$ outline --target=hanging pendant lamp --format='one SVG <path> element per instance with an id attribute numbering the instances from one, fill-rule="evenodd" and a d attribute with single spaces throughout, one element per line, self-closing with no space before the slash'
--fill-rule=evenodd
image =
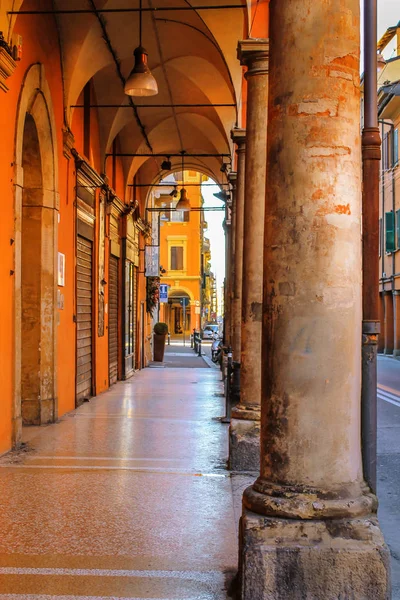
<path id="1" fill-rule="evenodd" d="M 176 210 L 186 212 L 190 212 L 191 208 L 190 200 L 188 199 L 186 190 L 184 186 L 184 151 L 181 152 L 182 156 L 182 187 L 181 191 L 180 198 L 176 206 Z"/>
<path id="2" fill-rule="evenodd" d="M 140 0 L 139 21 L 139 46 L 134 51 L 135 64 L 133 69 L 125 84 L 124 91 L 126 95 L 131 96 L 139 96 L 137 97 L 152 96 L 158 94 L 158 85 L 147 64 L 148 53 L 142 45 L 142 0 Z"/>

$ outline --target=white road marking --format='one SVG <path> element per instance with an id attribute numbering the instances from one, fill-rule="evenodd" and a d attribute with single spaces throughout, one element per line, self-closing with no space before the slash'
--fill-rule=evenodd
<path id="1" fill-rule="evenodd" d="M 397 396 L 384 390 L 378 386 L 377 394 L 378 398 L 379 398 L 398 407 L 400 407 L 400 396 Z"/>

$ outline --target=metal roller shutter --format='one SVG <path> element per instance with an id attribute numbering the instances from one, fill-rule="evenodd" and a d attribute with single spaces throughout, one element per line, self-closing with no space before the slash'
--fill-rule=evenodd
<path id="1" fill-rule="evenodd" d="M 92 395 L 92 242 L 78 235 L 77 242 L 77 369 L 76 392 L 76 402 L 78 406 L 87 398 Z"/>
<path id="2" fill-rule="evenodd" d="M 109 381 L 110 385 L 116 383 L 118 376 L 118 272 L 119 262 L 117 258 L 113 256 L 110 256 L 109 269 L 109 319 L 108 323 L 109 339 Z"/>
<path id="3" fill-rule="evenodd" d="M 133 266 L 133 283 L 132 306 L 132 338 L 133 358 L 132 363 L 133 361 L 133 367 L 135 370 L 136 364 L 136 355 L 137 333 L 137 268 Z"/>

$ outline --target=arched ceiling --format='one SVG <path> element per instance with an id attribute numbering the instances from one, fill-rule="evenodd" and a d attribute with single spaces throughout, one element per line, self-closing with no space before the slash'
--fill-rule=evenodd
<path id="1" fill-rule="evenodd" d="M 143 0 L 143 8 L 193 7 L 193 10 L 174 10 L 143 13 L 143 44 L 149 53 L 149 65 L 158 83 L 159 94 L 151 98 L 133 98 L 133 102 L 138 105 L 136 117 L 123 90 L 123 82 L 118 74 L 118 67 L 122 77 L 127 78 L 133 66 L 133 50 L 138 45 L 139 14 L 130 12 L 115 12 L 96 14 L 57 15 L 57 19 L 61 42 L 67 110 L 67 116 L 71 124 L 75 106 L 87 81 L 93 81 L 95 103 L 99 105 L 112 104 L 116 108 L 99 108 L 100 143 L 102 158 L 109 152 L 114 140 L 118 139 L 118 152 L 127 154 L 140 153 L 178 153 L 183 150 L 189 153 L 231 154 L 230 130 L 236 124 L 240 125 L 242 70 L 236 56 L 237 42 L 248 32 L 249 9 L 260 0 L 160 0 Z M 61 10 L 139 8 L 139 0 L 53 0 L 54 9 Z M 140 159 L 128 156 L 122 160 L 127 185 L 139 169 L 154 174 L 163 158 Z M 204 169 L 217 180 L 222 181 L 219 169 L 222 159 L 218 157 L 200 158 L 191 158 L 192 166 Z M 195 4 L 204 6 L 237 5 L 235 9 L 196 11 Z M 157 108 L 142 107 L 155 104 L 160 105 L 183 104 L 202 104 L 207 106 L 174 108 L 164 106 Z M 24 3 L 14 0 L 14 9 L 24 9 Z M 232 106 L 214 108 L 213 104 L 228 104 Z"/>

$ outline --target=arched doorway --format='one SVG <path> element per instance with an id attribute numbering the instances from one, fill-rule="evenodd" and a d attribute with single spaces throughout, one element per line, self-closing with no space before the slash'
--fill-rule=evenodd
<path id="1" fill-rule="evenodd" d="M 189 294 L 182 290 L 171 289 L 168 298 L 168 312 L 169 310 L 168 320 L 169 330 L 172 335 L 179 335 L 190 332 L 192 324 L 191 319 L 191 300 Z"/>
<path id="2" fill-rule="evenodd" d="M 55 128 L 52 117 L 50 93 L 45 82 L 43 68 L 35 64 L 27 73 L 21 93 L 17 123 L 15 173 L 15 390 L 13 440 L 17 446 L 21 439 L 22 425 L 40 425 L 54 421 L 57 417 L 56 368 L 57 229 L 58 217 Z"/>

